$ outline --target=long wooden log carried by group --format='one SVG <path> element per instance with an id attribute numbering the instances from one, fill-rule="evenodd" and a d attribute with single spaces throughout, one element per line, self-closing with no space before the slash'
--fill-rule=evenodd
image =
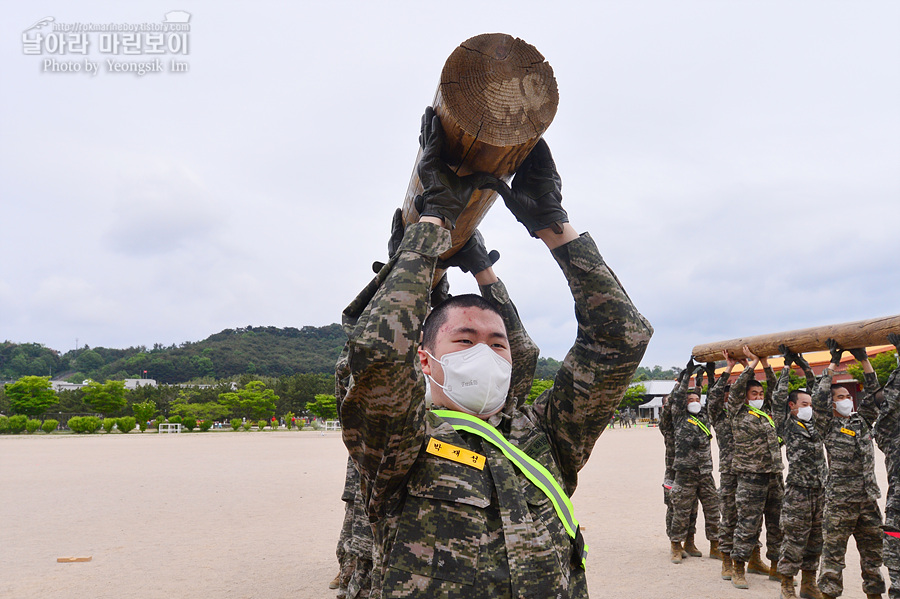
<path id="1" fill-rule="evenodd" d="M 443 158 L 461 176 L 475 172 L 485 172 L 508 181 L 552 122 L 558 106 L 558 91 L 552 68 L 534 47 L 520 39 L 501 33 L 477 35 L 459 45 L 446 61 L 432 105 L 441 121 L 447 141 Z M 474 192 L 467 207 L 457 220 L 455 229 L 451 232 L 452 246 L 441 258 L 452 256 L 468 241 L 497 197 L 492 189 Z M 404 223 L 418 222 L 419 215 L 414 206 L 414 198 L 423 191 L 415 165 L 402 207 Z M 435 284 L 444 272 L 435 273 Z M 415 162 L 416 166 L 421 156 L 421 148 Z"/>
<path id="2" fill-rule="evenodd" d="M 732 357 L 739 358 L 744 356 L 742 349 L 743 345 L 747 344 L 753 353 L 760 356 L 780 355 L 779 345 L 783 344 L 794 352 L 820 351 L 827 349 L 826 340 L 832 338 L 843 348 L 855 348 L 886 344 L 888 333 L 900 333 L 900 315 L 872 319 L 769 334 L 745 337 L 698 345 L 693 348 L 692 354 L 696 360 L 704 362 L 722 360 L 724 351 L 728 351 Z"/>

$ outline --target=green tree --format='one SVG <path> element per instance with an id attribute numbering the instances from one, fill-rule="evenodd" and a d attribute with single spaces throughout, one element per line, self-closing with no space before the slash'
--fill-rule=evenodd
<path id="1" fill-rule="evenodd" d="M 23 414 L 29 416 L 40 416 L 44 414 L 48 407 L 58 403 L 58 397 L 51 387 L 49 377 L 31 376 L 24 376 L 14 383 L 5 385 L 5 393 L 9 400 L 13 411 L 17 414 Z"/>
<path id="2" fill-rule="evenodd" d="M 322 394 L 316 394 L 314 402 L 307 404 L 307 409 L 315 415 L 324 420 L 333 420 L 337 419 L 337 410 L 336 399 L 334 395 Z"/>
<path id="3" fill-rule="evenodd" d="M 228 415 L 232 411 L 229 407 L 220 403 L 212 402 L 207 402 L 203 403 L 195 403 L 191 404 L 185 403 L 178 403 L 173 406 L 170 412 L 187 418 L 192 418 L 197 421 L 210 420 L 218 420 L 223 418 Z"/>
<path id="4" fill-rule="evenodd" d="M 145 429 L 146 431 L 147 422 L 153 419 L 157 412 L 157 407 L 154 401 L 150 400 L 146 400 L 148 401 L 132 404 L 132 409 L 136 420 L 142 433 Z"/>
<path id="5" fill-rule="evenodd" d="M 90 372 L 96 370 L 104 365 L 104 359 L 100 354 L 93 350 L 88 349 L 81 352 L 76 359 L 76 365 L 79 370 L 86 372 Z"/>
<path id="6" fill-rule="evenodd" d="M 637 384 L 627 388 L 619 405 L 619 409 L 625 409 L 637 406 L 645 402 L 646 387 L 642 384 Z"/>
<path id="7" fill-rule="evenodd" d="M 124 381 L 108 381 L 102 384 L 92 381 L 84 389 L 84 400 L 88 404 L 95 410 L 106 416 L 117 412 L 123 408 L 126 404 Z"/>
<path id="8" fill-rule="evenodd" d="M 546 390 L 552 388 L 554 380 L 550 379 L 537 379 L 533 381 L 532 388 L 526 400 L 526 404 L 532 404 L 537 397 Z"/>
<path id="9" fill-rule="evenodd" d="M 889 351 L 870 357 L 870 362 L 878 378 L 879 385 L 884 385 L 892 372 L 898 366 L 897 359 L 897 351 Z M 853 364 L 848 367 L 848 372 L 860 383 L 864 383 L 864 374 L 861 367 L 857 364 Z"/>
<path id="10" fill-rule="evenodd" d="M 252 420 L 256 420 L 273 417 L 278 398 L 272 389 L 267 389 L 265 384 L 261 381 L 250 381 L 241 389 L 236 392 L 220 393 L 219 398 L 220 402 L 229 408 L 234 415 L 248 418 Z"/>

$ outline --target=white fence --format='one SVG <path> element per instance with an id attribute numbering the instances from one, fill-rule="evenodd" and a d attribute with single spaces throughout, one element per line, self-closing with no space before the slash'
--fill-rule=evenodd
<path id="1" fill-rule="evenodd" d="M 182 433 L 182 423 L 159 423 L 159 433 Z"/>

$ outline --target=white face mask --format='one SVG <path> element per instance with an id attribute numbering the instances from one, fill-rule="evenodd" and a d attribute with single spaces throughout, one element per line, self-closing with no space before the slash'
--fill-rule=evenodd
<path id="1" fill-rule="evenodd" d="M 813 411 L 811 406 L 807 406 L 798 408 L 797 413 L 797 418 L 804 421 L 810 421 L 813 415 Z"/>
<path id="2" fill-rule="evenodd" d="M 853 407 L 853 403 L 852 399 L 847 399 L 834 402 L 835 410 L 842 416 L 846 417 L 850 415 Z"/>
<path id="3" fill-rule="evenodd" d="M 447 397 L 455 403 L 464 411 L 474 415 L 487 415 L 497 412 L 505 403 L 511 380 L 511 364 L 485 344 L 480 343 L 470 348 L 446 354 L 439 360 L 426 351 L 431 358 L 441 364 L 444 375 L 444 385 L 440 384 L 429 375 L 432 383 L 442 388 Z"/>
<path id="4" fill-rule="evenodd" d="M 698 414 L 701 410 L 701 404 L 698 402 L 690 402 L 687 406 L 687 411 L 692 414 Z"/>
<path id="5" fill-rule="evenodd" d="M 749 405 L 756 409 L 762 409 L 764 401 L 765 400 L 749 400 Z"/>

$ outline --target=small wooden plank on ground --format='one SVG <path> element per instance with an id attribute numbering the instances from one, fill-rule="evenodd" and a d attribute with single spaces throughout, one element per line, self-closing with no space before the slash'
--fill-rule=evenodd
<path id="1" fill-rule="evenodd" d="M 92 556 L 87 556 L 85 557 L 61 557 L 57 558 L 57 563 L 68 563 L 85 562 L 89 562 L 92 560 Z"/>

